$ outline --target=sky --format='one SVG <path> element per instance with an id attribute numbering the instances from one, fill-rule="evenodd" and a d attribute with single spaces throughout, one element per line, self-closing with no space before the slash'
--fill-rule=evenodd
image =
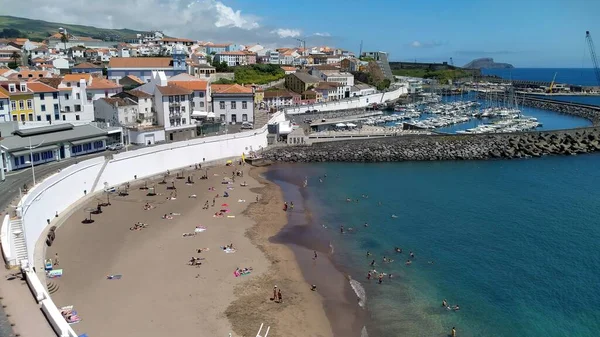
<path id="1" fill-rule="evenodd" d="M 508 62 L 519 68 L 534 67 L 592 67 L 584 32 L 589 29 L 600 47 L 600 0 L 328 0 L 284 1 L 266 0 L 34 0 L 0 0 L 0 14 L 32 18 L 55 22 L 89 25 L 106 28 L 128 28 L 142 30 L 160 29 L 170 36 L 225 43 L 260 44 L 269 47 L 299 46 L 297 39 L 304 39 L 308 46 L 325 45 L 347 49 L 358 54 L 362 40 L 364 51 L 387 51 L 393 61 L 442 62 L 452 60 L 459 67 L 476 58 L 491 57 L 497 62 Z"/>

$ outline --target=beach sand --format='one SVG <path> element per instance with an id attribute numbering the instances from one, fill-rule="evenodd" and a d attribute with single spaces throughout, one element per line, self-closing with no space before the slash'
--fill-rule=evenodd
<path id="1" fill-rule="evenodd" d="M 111 205 L 103 208 L 103 214 L 92 215 L 93 224 L 80 223 L 88 214 L 83 209 L 77 211 L 58 228 L 53 246 L 47 248 L 46 257 L 52 258 L 58 253 L 63 276 L 49 280 L 60 287 L 52 296 L 58 307 L 72 305 L 83 321 L 73 326 L 76 332 L 97 336 L 166 336 L 171 334 L 202 336 L 255 336 L 261 323 L 272 326 L 269 336 L 333 336 L 319 293 L 310 290 L 290 249 L 281 244 L 270 243 L 269 238 L 277 233 L 286 223 L 285 213 L 281 209 L 281 193 L 275 184 L 260 185 L 255 178 L 262 170 L 243 167 L 245 177 L 236 177 L 235 183 L 228 185 L 220 184 L 224 176 L 231 177 L 232 167 L 221 166 L 208 169 L 209 180 L 200 180 L 203 171 L 193 171 L 195 184 L 187 185 L 172 172 L 166 184 L 155 184 L 158 196 L 146 196 L 147 191 L 132 185 L 128 197 L 110 196 Z M 201 208 L 206 200 L 210 203 L 216 194 L 222 195 L 227 187 L 233 187 L 228 198 L 218 197 L 215 206 L 205 210 Z M 275 303 L 269 299 L 275 284 L 281 289 L 284 303 Z M 234 218 L 213 216 L 225 202 Z M 253 267 L 251 275 L 234 277 L 235 267 Z M 197 225 L 205 226 L 208 230 L 191 237 L 182 237 L 183 233 L 193 232 Z M 171 181 L 176 182 L 177 200 L 167 200 Z M 85 206 L 89 208 L 106 201 L 106 196 L 98 195 Z M 188 262 L 192 256 L 205 258 L 200 267 L 188 266 Z M 129 230 L 138 221 L 150 226 L 139 231 Z M 228 255 L 220 247 L 232 243 L 236 251 Z M 163 214 L 180 213 L 171 220 L 160 219 Z M 121 274 L 120 280 L 107 280 L 106 275 Z M 156 207 L 144 212 L 143 206 L 147 202 Z M 256 192 L 265 193 L 256 204 Z M 197 248 L 211 248 L 198 254 Z M 244 179 L 249 186 L 239 186 Z M 187 198 L 194 193 L 198 198 Z M 212 185 L 216 191 L 208 191 Z"/>

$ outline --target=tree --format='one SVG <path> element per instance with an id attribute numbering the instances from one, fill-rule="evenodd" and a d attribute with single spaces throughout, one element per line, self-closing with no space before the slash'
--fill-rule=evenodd
<path id="1" fill-rule="evenodd" d="M 66 46 L 66 44 L 69 40 L 66 34 L 64 33 L 62 33 L 61 36 L 61 42 L 63 43 L 65 51 L 67 49 Z"/>
<path id="2" fill-rule="evenodd" d="M 18 66 L 20 57 L 20 56 L 16 51 L 12 53 L 10 59 L 14 62 L 12 62 L 14 65 Z"/>
<path id="3" fill-rule="evenodd" d="M 209 55 L 207 55 L 206 58 L 206 60 L 208 64 L 212 64 L 212 57 Z"/>

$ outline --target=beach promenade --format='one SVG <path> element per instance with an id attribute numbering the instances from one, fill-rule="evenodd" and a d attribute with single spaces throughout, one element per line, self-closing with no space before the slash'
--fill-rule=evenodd
<path id="1" fill-rule="evenodd" d="M 78 334 L 86 333 L 91 336 L 104 336 L 107 327 L 123 336 L 136 335 L 158 337 L 172 334 L 202 336 L 255 336 L 261 323 L 271 326 L 270 336 L 333 336 L 319 293 L 310 291 L 290 249 L 283 245 L 269 242 L 269 238 L 277 233 L 286 223 L 281 194 L 274 184 L 263 197 L 256 193 L 266 189 L 249 172 L 249 165 L 235 168 L 222 165 L 208 169 L 208 180 L 199 179 L 205 170 L 194 170 L 184 176 L 193 175 L 194 184 L 185 184 L 186 179 L 176 179 L 174 171 L 166 180 L 166 184 L 142 181 L 130 187 L 128 196 L 112 197 L 110 206 L 104 207 L 101 214 L 92 215 L 93 224 L 81 224 L 88 215 L 84 210 L 106 201 L 101 195 L 89 200 L 83 208 L 73 213 L 56 231 L 56 241 L 45 253 L 48 258 L 60 257 L 58 268 L 63 269 L 63 276 L 50 280 L 60 287 L 52 296 L 58 307 L 73 305 L 82 321 L 72 326 Z M 274 284 L 283 292 L 283 304 L 270 301 Z M 146 184 L 155 187 L 156 196 L 147 196 L 148 191 L 138 188 Z M 252 268 L 248 275 L 234 276 L 235 268 Z M 191 267 L 188 263 L 192 257 L 200 258 L 201 265 Z M 130 230 L 138 221 L 149 226 L 140 230 Z M 221 247 L 233 244 L 235 252 L 226 253 Z M 231 179 L 233 170 L 241 170 L 244 176 L 235 176 L 235 183 Z M 108 280 L 107 275 L 122 274 L 121 279 Z M 171 201 L 175 190 L 166 190 L 175 183 L 177 199 Z M 194 233 L 197 226 L 202 226 L 195 235 L 183 237 L 183 233 Z M 220 210 L 226 210 L 222 216 L 214 217 Z M 152 205 L 152 210 L 143 210 L 146 204 Z M 208 201 L 208 210 L 202 207 Z M 170 213 L 169 219 L 161 218 Z M 230 197 L 222 197 L 227 191 Z"/>

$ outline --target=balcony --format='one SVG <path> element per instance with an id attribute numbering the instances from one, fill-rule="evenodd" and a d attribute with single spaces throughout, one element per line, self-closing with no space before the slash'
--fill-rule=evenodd
<path id="1" fill-rule="evenodd" d="M 181 106 L 181 102 L 169 102 L 169 107 L 176 107 Z"/>

